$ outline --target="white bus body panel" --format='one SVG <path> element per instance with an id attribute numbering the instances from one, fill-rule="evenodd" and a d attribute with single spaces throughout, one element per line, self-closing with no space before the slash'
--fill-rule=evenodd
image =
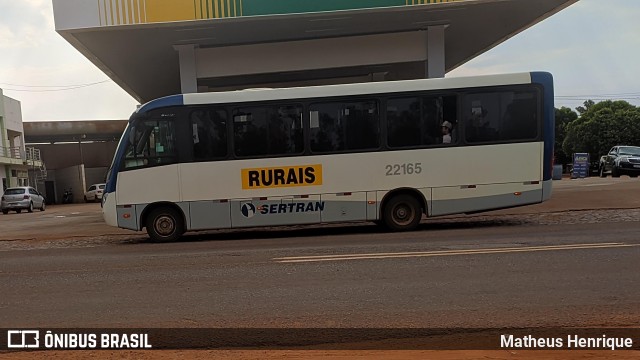
<path id="1" fill-rule="evenodd" d="M 118 175 L 116 196 L 118 205 L 145 204 L 152 202 L 163 202 L 163 201 L 176 203 L 182 201 L 181 194 L 181 185 L 179 177 L 179 169 L 180 165 L 174 164 L 137 170 L 120 172 Z"/>
<path id="2" fill-rule="evenodd" d="M 118 174 L 118 191 L 107 198 L 106 207 L 116 198 L 118 207 L 134 205 L 130 213 L 137 218 L 118 224 L 122 227 L 140 230 L 143 226 L 139 218 L 146 205 L 156 202 L 177 203 L 185 214 L 188 230 L 363 220 L 376 220 L 380 218 L 381 202 L 389 191 L 403 188 L 420 190 L 426 203 L 429 216 L 478 211 L 542 202 L 542 165 L 543 142 L 508 144 L 317 156 L 178 164 L 123 172 Z M 267 188 L 247 190 L 242 187 L 242 170 L 296 166 L 322 165 L 322 185 Z"/>
<path id="3" fill-rule="evenodd" d="M 519 183 L 526 181 L 542 181 L 542 162 L 540 154 L 543 150 L 543 142 L 483 146 L 459 147 L 336 155 L 247 160 L 243 161 L 227 161 L 207 163 L 189 163 L 179 165 L 179 177 L 182 183 L 180 201 L 197 201 L 205 199 L 246 199 L 258 197 L 270 197 L 321 194 L 353 193 L 370 191 L 391 190 L 401 188 L 433 188 L 466 185 Z M 247 169 L 312 165 L 321 164 L 323 172 L 322 186 L 299 186 L 246 190 L 242 188 L 241 169 Z M 394 165 L 419 164 L 422 169 L 419 173 L 394 175 Z M 138 203 L 163 198 L 153 193 L 146 199 L 140 199 L 140 193 L 135 195 Z M 119 196 L 119 203 L 132 203 L 130 199 Z M 128 171 L 120 174 L 121 179 L 127 178 Z M 458 198 L 465 196 L 452 196 Z"/>

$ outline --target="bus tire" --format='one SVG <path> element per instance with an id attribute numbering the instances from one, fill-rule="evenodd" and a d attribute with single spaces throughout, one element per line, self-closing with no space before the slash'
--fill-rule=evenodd
<path id="1" fill-rule="evenodd" d="M 151 211 L 146 218 L 146 229 L 148 234 L 152 241 L 157 242 L 172 242 L 178 240 L 184 232 L 184 220 L 180 213 L 171 207 L 159 207 Z"/>
<path id="2" fill-rule="evenodd" d="M 391 198 L 384 207 L 383 214 L 383 222 L 387 228 L 393 231 L 408 231 L 415 230 L 418 226 L 422 217 L 422 208 L 418 200 L 413 196 L 405 194 L 401 194 Z"/>

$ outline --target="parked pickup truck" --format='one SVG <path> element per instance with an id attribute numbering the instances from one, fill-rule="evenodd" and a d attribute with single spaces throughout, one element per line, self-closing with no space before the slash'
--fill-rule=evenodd
<path id="1" fill-rule="evenodd" d="M 640 173 L 640 147 L 634 146 L 614 146 L 607 155 L 601 156 L 599 163 L 599 173 L 600 177 L 606 177 L 609 172 L 614 177 L 618 177 L 621 175 L 628 175 L 632 177 L 637 177 Z"/>

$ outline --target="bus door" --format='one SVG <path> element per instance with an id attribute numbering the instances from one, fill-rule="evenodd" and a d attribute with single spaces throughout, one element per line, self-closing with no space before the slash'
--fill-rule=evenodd
<path id="1" fill-rule="evenodd" d="M 229 204 L 226 200 L 211 200 L 209 201 L 199 201 L 189 202 L 190 220 L 190 230 L 200 230 L 216 228 L 231 228 L 231 222 Z"/>
<path id="2" fill-rule="evenodd" d="M 330 222 L 353 221 L 367 220 L 367 192 L 346 192 L 344 193 L 324 194 L 321 196 L 323 205 L 322 218 L 322 222 Z"/>

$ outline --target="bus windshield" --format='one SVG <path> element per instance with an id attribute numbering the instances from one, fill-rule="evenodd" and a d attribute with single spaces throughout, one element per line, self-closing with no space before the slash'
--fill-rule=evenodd
<path id="1" fill-rule="evenodd" d="M 124 169 L 136 168 L 142 166 L 166 164 L 171 163 L 175 161 L 176 153 L 174 123 L 172 120 L 155 119 L 140 119 L 133 124 L 127 140 L 127 146 L 124 157 Z"/>

